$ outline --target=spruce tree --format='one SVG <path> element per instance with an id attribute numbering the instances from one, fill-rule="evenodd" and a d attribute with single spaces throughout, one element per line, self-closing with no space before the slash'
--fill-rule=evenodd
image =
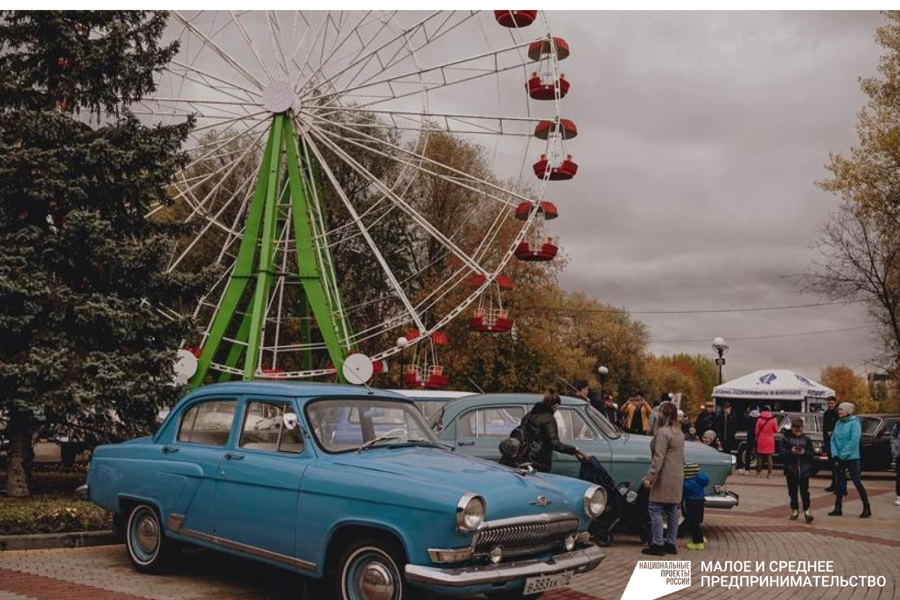
<path id="1" fill-rule="evenodd" d="M 176 399 L 181 390 L 172 384 L 172 369 L 177 348 L 193 326 L 187 319 L 171 319 L 159 307 L 193 303 L 207 284 L 204 276 L 166 271 L 174 232 L 144 218 L 150 206 L 167 202 L 168 181 L 186 161 L 182 148 L 193 122 L 149 127 L 128 111 L 133 103 L 154 90 L 154 77 L 178 51 L 176 45 L 160 45 L 167 14 L 136 11 L 13 11 L 0 13 L 0 419 L 5 419 L 9 444 L 7 495 L 28 497 L 33 438 L 58 432 L 92 443 L 146 434 L 153 425 L 158 409 Z"/>

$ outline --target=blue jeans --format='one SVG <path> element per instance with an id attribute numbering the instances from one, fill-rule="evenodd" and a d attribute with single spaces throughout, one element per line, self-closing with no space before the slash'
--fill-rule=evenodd
<path id="1" fill-rule="evenodd" d="M 679 514 L 680 508 L 678 504 L 674 503 L 658 503 L 650 501 L 649 506 L 649 510 L 652 539 L 651 543 L 655 546 L 661 546 L 664 544 L 663 535 L 663 512 L 667 517 L 667 522 L 668 528 L 666 532 L 665 543 L 676 545 L 677 539 Z"/>
<path id="2" fill-rule="evenodd" d="M 860 459 L 842 461 L 841 466 L 836 469 L 837 481 L 835 496 L 835 509 L 842 509 L 843 496 L 847 491 L 847 482 L 848 474 L 853 483 L 864 505 L 868 506 L 869 503 L 866 491 L 861 479 Z"/>

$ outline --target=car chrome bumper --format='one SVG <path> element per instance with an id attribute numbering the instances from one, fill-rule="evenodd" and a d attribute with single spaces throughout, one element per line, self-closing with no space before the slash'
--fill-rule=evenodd
<path id="1" fill-rule="evenodd" d="M 410 582 L 441 587 L 465 587 L 501 583 L 539 575 L 548 575 L 572 570 L 579 574 L 596 568 L 605 557 L 605 553 L 598 546 L 590 546 L 586 548 L 557 555 L 545 560 L 533 560 L 447 569 L 417 565 L 407 565 L 405 569 L 406 577 Z"/>
<path id="2" fill-rule="evenodd" d="M 739 496 L 736 492 L 726 491 L 717 494 L 705 496 L 705 508 L 718 509 L 729 509 L 733 508 L 739 504 Z"/>

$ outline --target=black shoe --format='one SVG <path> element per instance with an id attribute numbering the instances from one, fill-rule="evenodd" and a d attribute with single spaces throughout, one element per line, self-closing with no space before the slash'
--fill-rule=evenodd
<path id="1" fill-rule="evenodd" d="M 872 516 L 872 513 L 869 505 L 865 505 L 862 512 L 859 516 L 859 518 L 868 518 Z"/>
<path id="2" fill-rule="evenodd" d="M 651 546 L 642 550 L 642 554 L 648 555 L 659 556 L 665 556 L 665 551 L 662 546 L 649 545 Z"/>
<path id="3" fill-rule="evenodd" d="M 823 490 L 826 492 L 834 492 L 835 490 L 835 489 L 834 485 L 830 485 Z"/>
<path id="4" fill-rule="evenodd" d="M 664 553 L 667 554 L 677 555 L 677 547 L 673 544 L 666 543 L 663 547 Z"/>
<path id="5" fill-rule="evenodd" d="M 842 516 L 842 510 L 838 508 L 835 508 L 834 510 L 828 513 L 828 516 Z"/>

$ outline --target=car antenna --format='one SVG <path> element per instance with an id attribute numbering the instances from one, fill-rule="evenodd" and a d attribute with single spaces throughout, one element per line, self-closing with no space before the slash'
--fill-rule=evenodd
<path id="1" fill-rule="evenodd" d="M 468 376 L 466 376 L 466 379 L 477 389 L 479 393 L 484 394 L 485 394 L 484 390 Z"/>
<path id="2" fill-rule="evenodd" d="M 560 376 L 557 375 L 557 379 L 558 379 L 564 383 L 575 392 L 576 396 L 576 397 L 580 397 L 579 390 L 572 384 Z"/>

